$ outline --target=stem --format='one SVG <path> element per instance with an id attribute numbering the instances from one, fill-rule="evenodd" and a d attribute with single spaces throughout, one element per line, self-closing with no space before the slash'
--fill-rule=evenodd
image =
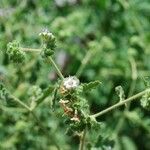
<path id="1" fill-rule="evenodd" d="M 56 64 L 53 60 L 52 57 L 49 56 L 47 60 L 49 61 L 47 62 L 50 62 L 54 67 L 57 73 L 62 80 L 64 79 L 64 77 L 61 72 L 57 65 Z M 41 49 L 25 48 L 20 48 L 24 51 L 27 52 L 39 52 L 37 53 L 41 52 Z"/>
<path id="2" fill-rule="evenodd" d="M 27 109 L 21 108 L 11 107 L 7 107 L 0 105 L 0 109 L 4 111 L 12 113 L 13 112 L 17 112 L 15 111 L 23 113 L 27 112 Z"/>
<path id="3" fill-rule="evenodd" d="M 48 63 L 49 62 L 52 64 L 57 72 L 57 73 L 62 80 L 64 79 L 64 77 L 61 72 L 60 70 L 52 58 L 53 57 L 48 57 L 47 61 L 48 59 Z"/>
<path id="4" fill-rule="evenodd" d="M 41 51 L 41 49 L 28 48 L 22 48 L 20 49 L 26 52 L 36 52 L 40 53 Z"/>
<path id="5" fill-rule="evenodd" d="M 80 141 L 79 150 L 84 150 L 84 145 L 86 132 L 86 129 L 83 129 L 85 130 L 81 133 L 80 137 Z"/>
<path id="6" fill-rule="evenodd" d="M 147 89 L 131 97 L 126 99 L 126 100 L 119 102 L 116 104 L 112 106 L 111 106 L 104 110 L 99 112 L 100 113 L 97 113 L 91 116 L 95 117 L 95 118 L 100 116 L 108 112 L 121 106 L 136 99 L 139 97 L 143 96 L 145 93 L 150 92 L 150 88 L 148 89 Z"/>
<path id="7" fill-rule="evenodd" d="M 11 96 L 12 100 L 13 100 L 25 108 L 29 111 L 31 111 L 30 107 L 28 106 L 20 100 L 14 96 L 12 94 Z"/>
<path id="8" fill-rule="evenodd" d="M 36 121 L 38 125 L 45 134 L 49 136 L 48 132 L 47 131 L 44 127 L 41 122 L 36 115 L 32 110 L 33 109 L 29 109 L 31 108 L 29 107 L 20 100 L 14 96 L 12 94 L 11 96 L 12 100 L 13 100 L 28 110 L 32 115 Z"/>
<path id="9" fill-rule="evenodd" d="M 132 79 L 128 94 L 128 98 L 129 97 L 133 94 L 136 84 L 137 76 L 138 78 L 137 72 L 137 68 L 136 63 L 134 59 L 135 58 L 130 57 L 132 58 L 129 58 L 129 60 L 131 67 L 131 77 Z M 129 111 L 130 107 L 130 103 L 129 102 L 123 113 L 123 114 L 122 118 L 121 116 L 116 127 L 115 132 L 116 133 L 118 134 L 120 131 L 125 121 L 125 113 Z"/>
<path id="10" fill-rule="evenodd" d="M 89 61 L 93 53 L 90 51 L 88 51 L 83 59 L 79 68 L 77 71 L 76 76 L 79 77 L 80 77 L 80 76 L 82 73 L 86 65 Z"/>

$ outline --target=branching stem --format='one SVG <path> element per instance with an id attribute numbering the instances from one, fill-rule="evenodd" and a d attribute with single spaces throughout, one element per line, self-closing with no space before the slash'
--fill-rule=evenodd
<path id="1" fill-rule="evenodd" d="M 76 73 L 76 76 L 79 77 L 80 77 L 84 69 L 88 63 L 90 59 L 91 58 L 93 53 L 90 51 L 88 51 L 83 59 L 79 68 Z"/>
<path id="2" fill-rule="evenodd" d="M 142 96 L 148 92 L 150 92 L 150 88 L 148 89 L 147 89 L 131 97 L 126 99 L 123 101 L 119 102 L 116 104 L 107 108 L 107 109 L 100 111 L 100 112 L 93 115 L 91 116 L 95 117 L 95 118 L 100 116 L 108 112 L 121 106 L 136 99 Z"/>
<path id="3" fill-rule="evenodd" d="M 137 70 L 137 66 L 134 58 L 130 57 L 129 60 L 131 67 L 131 77 L 132 79 L 128 94 L 128 98 L 129 97 L 134 93 L 134 90 L 136 86 L 136 82 L 138 75 Z M 122 115 L 119 120 L 117 125 L 116 126 L 115 133 L 117 133 L 117 135 L 120 131 L 125 121 L 125 113 L 129 111 L 130 107 L 130 102 L 129 102 L 123 113 L 123 117 Z"/>
<path id="4" fill-rule="evenodd" d="M 28 48 L 21 48 L 21 50 L 23 50 L 25 52 L 36 52 L 40 53 L 41 51 L 41 49 Z"/>
<path id="5" fill-rule="evenodd" d="M 30 107 L 28 106 L 20 100 L 14 96 L 12 94 L 11 96 L 12 100 L 14 100 L 16 102 L 29 111 L 31 111 Z"/>
<path id="6" fill-rule="evenodd" d="M 64 79 L 64 77 L 61 72 L 60 70 L 52 58 L 52 57 L 49 56 L 47 59 L 47 61 L 51 63 L 54 67 L 57 73 L 61 79 Z M 36 52 L 40 53 L 41 51 L 41 49 L 25 48 L 20 48 L 25 52 Z"/>

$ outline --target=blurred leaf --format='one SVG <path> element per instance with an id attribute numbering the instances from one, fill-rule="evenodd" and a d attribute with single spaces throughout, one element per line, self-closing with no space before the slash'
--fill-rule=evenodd
<path id="1" fill-rule="evenodd" d="M 82 84 L 83 90 L 85 92 L 87 92 L 93 89 L 94 89 L 100 85 L 102 83 L 99 81 L 95 81 L 91 82 Z"/>

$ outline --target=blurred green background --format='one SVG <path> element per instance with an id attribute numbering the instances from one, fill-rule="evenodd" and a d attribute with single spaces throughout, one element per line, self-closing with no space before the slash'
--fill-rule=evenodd
<path id="1" fill-rule="evenodd" d="M 39 55 L 29 53 L 24 64 L 14 64 L 10 62 L 6 53 L 7 43 L 13 40 L 19 41 L 22 47 L 40 48 L 40 40 L 38 34 L 43 28 L 47 28 L 57 37 L 57 48 L 54 58 L 65 76 L 74 75 L 78 72 L 81 82 L 87 82 L 99 79 L 102 83 L 100 87 L 86 95 L 90 106 L 91 114 L 95 113 L 116 103 L 118 98 L 114 87 L 121 85 L 125 92 L 125 96 L 128 97 L 146 88 L 142 79 L 150 75 L 150 0 L 21 0 L 0 0 L 0 79 L 11 92 L 27 104 L 31 103 L 30 94 L 30 89 L 36 85 L 43 89 L 49 85 L 54 84 L 57 76 L 52 66 L 45 63 Z M 54 113 L 51 109 L 50 97 L 45 100 L 43 104 L 38 107 L 35 112 L 41 123 L 44 129 L 44 132 L 30 113 L 24 112 L 22 108 L 12 101 L 5 101 L 0 99 L 0 149 L 3 150 L 74 150 L 78 149 L 79 140 L 77 136 L 69 136 L 65 134 L 67 128 L 62 117 L 61 110 L 57 104 L 57 108 Z M 129 112 L 123 114 L 124 106 L 97 119 L 102 123 L 102 127 L 97 131 L 89 131 L 86 138 L 86 149 L 99 150 L 108 150 L 112 149 L 119 150 L 146 150 L 150 149 L 150 113 L 141 107 L 139 101 L 132 103 Z M 86 62 L 80 72 L 78 69 L 85 61 Z"/>

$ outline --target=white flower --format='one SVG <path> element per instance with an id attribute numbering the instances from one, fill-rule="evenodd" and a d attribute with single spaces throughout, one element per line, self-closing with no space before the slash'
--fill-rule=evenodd
<path id="1" fill-rule="evenodd" d="M 39 33 L 39 36 L 47 38 L 53 38 L 54 36 L 51 32 L 50 33 L 48 29 L 44 29 L 43 31 Z"/>
<path id="2" fill-rule="evenodd" d="M 70 102 L 68 100 L 64 100 L 60 99 L 59 103 L 62 104 L 66 104 Z"/>
<path id="3" fill-rule="evenodd" d="M 65 78 L 63 82 L 63 86 L 67 89 L 69 90 L 77 88 L 79 84 L 80 83 L 78 78 L 74 76 L 70 76 L 66 78 Z"/>
<path id="4" fill-rule="evenodd" d="M 69 120 L 72 120 L 70 121 L 80 122 L 79 118 L 76 116 L 75 116 Z"/>

